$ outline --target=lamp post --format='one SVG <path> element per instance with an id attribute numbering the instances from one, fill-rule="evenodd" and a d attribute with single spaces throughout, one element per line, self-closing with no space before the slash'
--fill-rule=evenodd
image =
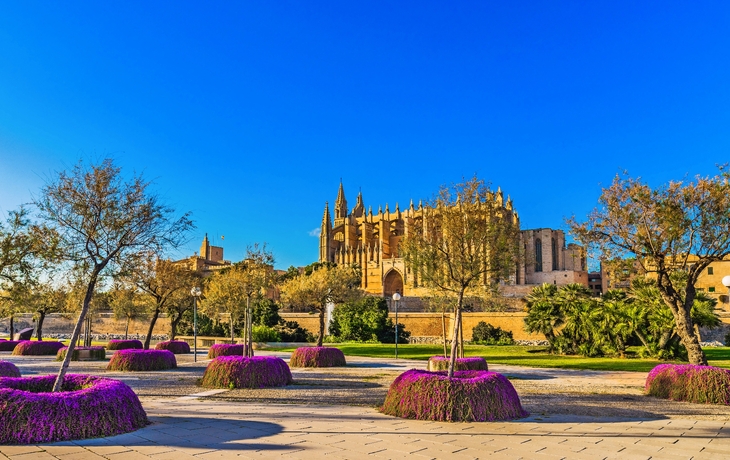
<path id="1" fill-rule="evenodd" d="M 401 298 L 401 296 L 397 291 L 393 294 L 392 298 L 394 302 L 395 316 L 395 358 L 398 359 L 398 343 L 399 339 L 398 332 L 398 302 Z"/>
<path id="2" fill-rule="evenodd" d="M 193 326 L 194 346 L 194 362 L 197 362 L 197 299 L 203 293 L 199 287 L 193 287 L 190 292 L 194 299 L 194 322 Z"/>

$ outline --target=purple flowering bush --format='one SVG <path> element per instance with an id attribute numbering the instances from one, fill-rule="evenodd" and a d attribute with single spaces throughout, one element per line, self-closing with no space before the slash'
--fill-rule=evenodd
<path id="1" fill-rule="evenodd" d="M 51 393 L 56 375 L 19 378 L 0 378 L 0 444 L 29 444 L 110 436 L 133 431 L 149 424 L 147 417 L 136 394 L 124 382 L 95 376 L 70 374 L 65 376 L 61 392 Z"/>
<path id="2" fill-rule="evenodd" d="M 381 410 L 384 414 L 406 418 L 425 420 L 459 422 L 513 420 L 529 415 L 522 407 L 516 391 L 507 378 L 500 374 L 486 371 L 455 371 L 453 378 L 449 379 L 445 372 L 434 372 L 412 369 L 398 376 L 391 385 Z"/>
<path id="3" fill-rule="evenodd" d="M 14 349 L 12 353 L 14 355 L 56 355 L 59 349 L 64 347 L 63 343 L 55 341 L 21 341 Z"/>
<path id="4" fill-rule="evenodd" d="M 185 354 L 191 352 L 190 347 L 188 343 L 184 341 L 164 341 L 156 344 L 156 350 L 167 350 L 175 354 Z"/>
<path id="5" fill-rule="evenodd" d="M 113 371 L 149 371 L 173 369 L 177 367 L 176 360 L 174 354 L 167 350 L 148 350 L 127 349 L 116 351 L 112 356 L 106 370 Z"/>
<path id="6" fill-rule="evenodd" d="M 0 377 L 21 377 L 21 374 L 19 370 L 12 362 L 4 361 L 0 361 Z"/>
<path id="7" fill-rule="evenodd" d="M 245 344 L 214 344 L 209 348 L 208 353 L 208 358 L 211 359 L 215 358 L 219 356 L 244 356 Z"/>
<path id="8" fill-rule="evenodd" d="M 0 351 L 13 351 L 18 344 L 25 341 L 3 340 L 4 341 L 0 341 Z"/>
<path id="9" fill-rule="evenodd" d="M 138 349 L 143 349 L 143 345 L 141 341 L 137 340 L 109 340 L 107 347 L 108 350 Z"/>
<path id="10" fill-rule="evenodd" d="M 479 370 L 488 371 L 488 366 L 486 360 L 481 357 L 467 357 L 465 358 L 457 358 L 455 364 L 455 370 Z M 434 356 L 429 358 L 428 365 L 428 371 L 440 371 L 447 370 L 449 365 L 450 359 L 442 356 Z"/>
<path id="11" fill-rule="evenodd" d="M 652 369 L 648 374 L 645 386 L 646 393 L 651 396 L 679 401 L 684 401 L 694 403 L 704 403 L 730 405 L 730 370 L 709 366 L 689 365 L 661 364 Z"/>
<path id="12" fill-rule="evenodd" d="M 72 361 L 76 361 L 80 360 L 81 351 L 89 350 L 89 360 L 104 360 L 106 357 L 106 351 L 104 347 L 98 346 L 93 346 L 89 347 L 75 347 L 71 359 Z M 56 361 L 63 361 L 65 358 L 67 353 L 68 347 L 64 347 L 59 349 L 56 355 Z"/>
<path id="13" fill-rule="evenodd" d="M 212 388 L 258 388 L 284 386 L 292 383 L 292 377 L 289 367 L 282 359 L 270 356 L 245 357 L 241 356 L 219 356 L 211 361 L 207 367 L 202 379 L 202 386 Z"/>
<path id="14" fill-rule="evenodd" d="M 289 362 L 291 367 L 329 367 L 346 366 L 346 362 L 345 357 L 342 351 L 333 347 L 301 347 L 296 349 L 292 354 Z"/>

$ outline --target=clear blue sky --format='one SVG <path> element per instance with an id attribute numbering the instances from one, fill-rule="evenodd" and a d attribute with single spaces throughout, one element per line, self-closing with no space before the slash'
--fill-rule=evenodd
<path id="1" fill-rule="evenodd" d="M 225 258 L 240 261 L 247 244 L 267 241 L 281 267 L 307 264 L 317 259 L 319 239 L 309 234 L 320 225 L 325 200 L 333 204 L 341 177 L 351 205 L 361 188 L 366 206 L 402 204 L 431 196 L 439 186 L 476 173 L 512 196 L 525 228 L 563 228 L 565 216 L 585 216 L 595 205 L 601 187 L 623 168 L 653 184 L 715 171 L 715 164 L 730 161 L 730 2 L 476 2 L 418 1 L 408 2 L 54 2 L 38 1 L 4 2 L 0 5 L 0 210 L 4 213 L 31 199 L 49 175 L 82 159 L 114 158 L 125 170 L 143 172 L 163 197 L 180 211 L 191 211 L 198 227 L 185 252 L 196 251 L 204 233 L 225 237 Z"/>

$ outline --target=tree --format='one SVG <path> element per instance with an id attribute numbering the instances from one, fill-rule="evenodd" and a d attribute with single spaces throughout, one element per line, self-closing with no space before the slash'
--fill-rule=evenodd
<path id="1" fill-rule="evenodd" d="M 243 348 L 248 357 L 253 355 L 252 342 L 252 325 L 251 302 L 254 297 L 262 296 L 272 283 L 274 257 L 266 248 L 265 244 L 261 246 L 256 244 L 248 247 L 245 259 L 229 268 L 222 270 L 211 278 L 206 288 L 203 309 L 210 314 L 225 312 L 229 315 L 230 321 L 231 342 L 235 340 L 234 324 L 237 318 L 243 316 L 245 320 L 244 333 L 244 341 L 248 346 Z"/>
<path id="2" fill-rule="evenodd" d="M 425 285 L 456 296 L 457 300 L 454 307 L 454 323 L 448 376 L 453 377 L 464 299 L 467 293 L 477 295 L 488 290 L 489 285 L 495 281 L 508 279 L 516 270 L 519 253 L 519 225 L 516 215 L 503 205 L 501 191 L 496 194 L 490 191 L 484 181 L 474 178 L 448 187 L 443 185 L 434 200 L 429 203 L 428 210 L 423 219 L 414 222 L 413 229 L 402 241 L 402 252 L 407 263 Z"/>
<path id="3" fill-rule="evenodd" d="M 38 238 L 39 228 L 31 225 L 29 217 L 29 209 L 22 207 L 17 211 L 11 211 L 8 215 L 5 225 L 0 221 L 0 288 L 6 288 L 30 273 L 34 267 L 33 261 L 39 256 L 42 247 Z M 46 235 L 45 248 L 53 250 L 54 235 L 47 231 Z"/>
<path id="4" fill-rule="evenodd" d="M 27 282 L 16 284 L 13 290 L 17 290 L 22 303 L 26 309 L 33 311 L 33 318 L 36 323 L 36 339 L 42 341 L 42 331 L 45 318 L 50 313 L 54 313 L 64 311 L 68 294 L 64 289 L 54 286 L 50 281 L 28 280 Z"/>
<path id="5" fill-rule="evenodd" d="M 189 294 L 190 289 L 195 283 L 193 275 L 187 267 L 176 264 L 169 260 L 160 259 L 157 253 L 153 251 L 144 251 L 128 258 L 121 278 L 134 286 L 142 293 L 142 300 L 148 307 L 150 321 L 144 343 L 144 349 L 149 349 L 151 339 L 157 320 L 161 314 L 176 305 L 180 305 Z"/>
<path id="6" fill-rule="evenodd" d="M 173 218 L 173 209 L 162 204 L 156 195 L 149 193 L 149 183 L 137 174 L 126 182 L 119 169 L 109 158 L 100 163 L 87 165 L 80 161 L 71 171 L 61 171 L 55 179 L 47 181 L 35 203 L 41 218 L 56 238 L 58 258 L 84 277 L 86 287 L 80 313 L 72 335 L 68 350 L 53 387 L 54 393 L 60 390 L 93 295 L 100 277 L 107 273 L 113 274 L 121 266 L 121 262 L 131 254 L 147 251 L 161 253 L 165 249 L 179 246 L 193 225 L 188 213 L 178 218 Z"/>
<path id="7" fill-rule="evenodd" d="M 146 312 L 147 306 L 141 300 L 137 289 L 133 286 L 127 286 L 117 282 L 109 293 L 110 301 L 110 305 L 114 313 L 115 319 L 125 319 L 125 328 L 124 339 L 128 339 L 129 327 L 132 320 L 144 317 Z"/>
<path id="8" fill-rule="evenodd" d="M 325 328 L 325 316 L 328 304 L 339 304 L 357 299 L 363 295 L 360 286 L 360 276 L 359 269 L 354 266 L 323 264 L 319 264 L 309 274 L 303 273 L 285 282 L 281 288 L 283 302 L 290 306 L 308 307 L 319 313 L 319 335 L 317 341 L 317 346 L 322 346 Z"/>
<path id="9" fill-rule="evenodd" d="M 344 341 L 380 341 L 387 331 L 388 315 L 388 308 L 386 300 L 380 297 L 367 296 L 353 302 L 349 302 L 336 306 L 332 314 L 332 320 L 330 326 L 330 334 Z"/>
<path id="10" fill-rule="evenodd" d="M 700 274 L 712 263 L 730 255 L 730 177 L 725 166 L 719 168 L 719 174 L 709 177 L 696 177 L 694 181 L 674 181 L 656 188 L 626 175 L 616 177 L 610 186 L 602 190 L 599 200 L 599 206 L 590 213 L 586 222 L 580 223 L 573 218 L 568 221 L 573 233 L 580 242 L 598 249 L 602 257 L 609 259 L 635 257 L 645 272 L 656 278 L 656 286 L 664 303 L 671 311 L 676 327 L 676 332 L 687 351 L 691 364 L 707 364 L 707 359 L 699 343 L 691 314 L 697 292 L 695 285 Z M 679 286 L 671 276 L 676 272 L 685 272 L 686 278 Z"/>

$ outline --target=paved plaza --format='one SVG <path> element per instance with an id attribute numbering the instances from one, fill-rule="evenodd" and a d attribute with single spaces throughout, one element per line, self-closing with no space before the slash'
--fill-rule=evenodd
<path id="1" fill-rule="evenodd" d="M 118 459 L 122 460 L 149 459 L 165 460 L 286 457 L 294 459 L 427 458 L 460 459 L 489 458 L 522 459 L 703 459 L 730 458 L 730 426 L 723 420 L 684 419 L 680 417 L 641 419 L 534 414 L 519 421 L 487 423 L 449 423 L 406 420 L 383 415 L 373 407 L 243 403 L 205 398 L 223 390 L 205 391 L 200 388 L 198 393 L 173 398 L 147 397 L 140 398 L 153 424 L 135 432 L 113 437 L 33 446 L 0 446 L 0 459 Z M 571 380 L 573 384 L 590 386 L 592 380 L 613 380 L 619 384 L 642 382 L 646 373 L 609 373 L 520 368 L 508 366 L 493 366 L 496 371 L 514 375 L 533 373 L 552 381 Z M 352 361 L 376 369 L 385 364 L 402 368 L 423 366 L 423 362 L 357 359 Z"/>

